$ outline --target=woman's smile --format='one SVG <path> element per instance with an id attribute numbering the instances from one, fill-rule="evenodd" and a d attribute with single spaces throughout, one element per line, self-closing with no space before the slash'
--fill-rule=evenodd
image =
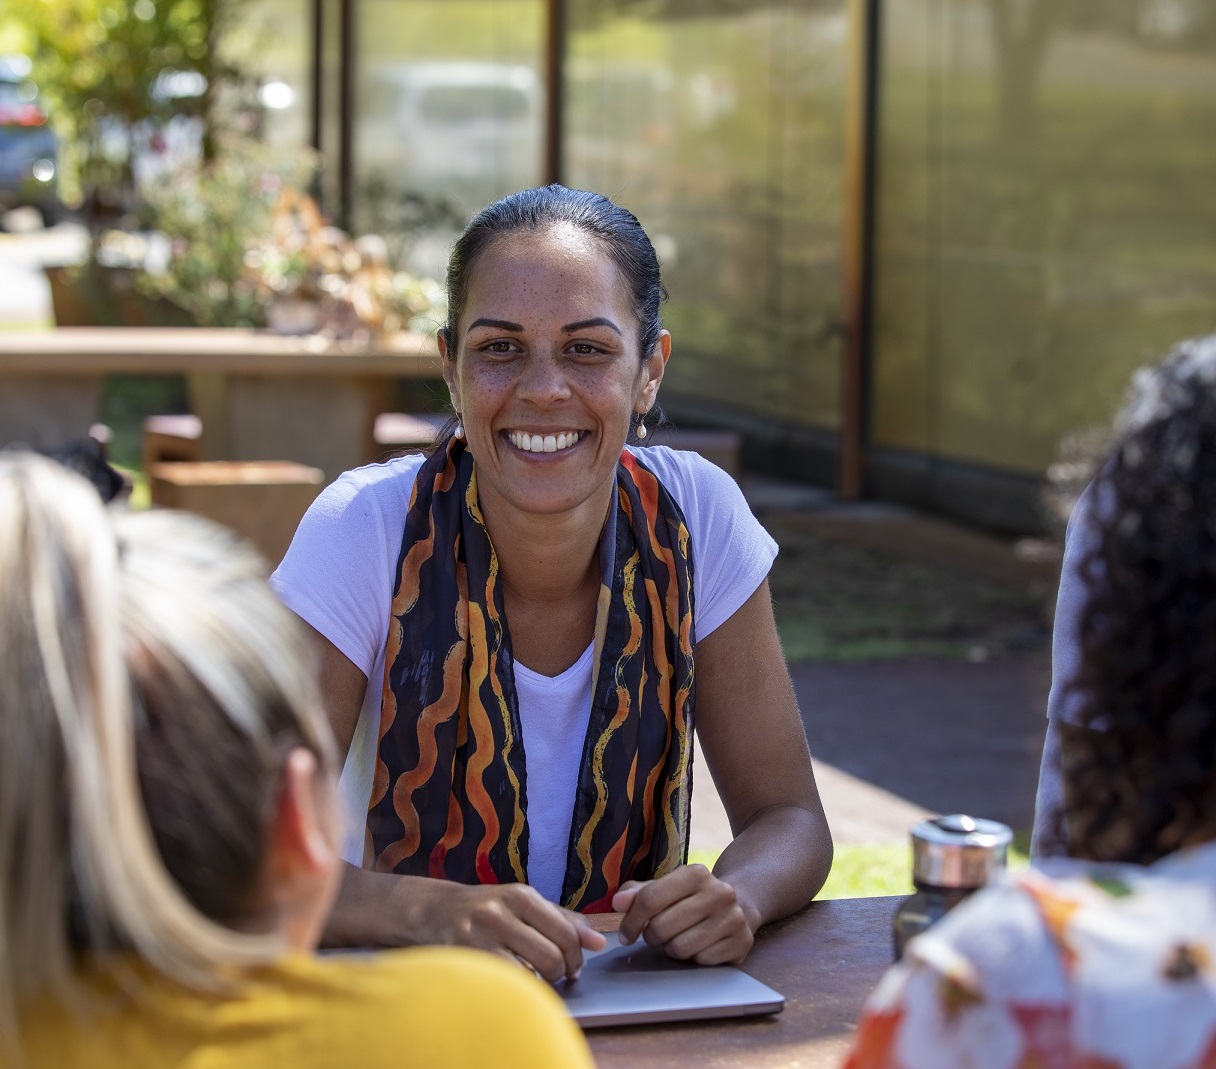
<path id="1" fill-rule="evenodd" d="M 544 453 L 549 454 L 569 451 L 585 436 L 586 432 L 577 430 L 533 432 L 517 430 L 503 431 L 511 444 L 521 451 L 534 454 Z"/>

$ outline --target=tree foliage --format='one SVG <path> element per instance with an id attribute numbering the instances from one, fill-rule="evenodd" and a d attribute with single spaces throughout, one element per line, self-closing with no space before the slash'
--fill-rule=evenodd
<path id="1" fill-rule="evenodd" d="M 31 41 L 35 78 L 52 109 L 53 121 L 63 137 L 87 207 L 100 201 L 103 207 L 121 203 L 131 191 L 131 156 L 136 133 L 178 115 L 197 115 L 202 121 L 204 155 L 214 152 L 217 104 L 223 85 L 240 83 L 240 74 L 225 62 L 216 45 L 237 11 L 235 0 L 31 0 L 22 15 Z M 173 92 L 173 77 L 190 76 L 201 90 L 194 93 Z"/>

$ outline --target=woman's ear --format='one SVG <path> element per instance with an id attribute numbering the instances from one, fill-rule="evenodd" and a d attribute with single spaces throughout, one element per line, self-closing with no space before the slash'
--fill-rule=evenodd
<path id="1" fill-rule="evenodd" d="M 438 350 L 441 360 L 443 378 L 448 388 L 453 408 L 458 414 L 461 410 L 458 386 L 456 381 L 455 366 L 455 351 L 450 348 L 450 334 L 446 327 L 439 330 L 436 337 Z"/>
<path id="2" fill-rule="evenodd" d="M 280 787 L 271 824 L 264 897 L 273 912 L 273 924 L 294 949 L 314 949 L 336 893 L 340 864 L 338 845 L 340 833 L 336 792 L 328 775 L 319 767 L 316 755 L 303 747 L 293 747 L 284 759 Z"/>
<path id="3" fill-rule="evenodd" d="M 638 400 L 638 410 L 644 414 L 654 405 L 670 354 L 671 344 L 671 336 L 667 330 L 661 330 L 649 357 L 643 363 L 643 377 Z"/>

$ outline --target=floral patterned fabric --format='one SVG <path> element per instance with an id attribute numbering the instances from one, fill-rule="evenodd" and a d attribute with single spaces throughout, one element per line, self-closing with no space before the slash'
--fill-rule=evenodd
<path id="1" fill-rule="evenodd" d="M 868 1001 L 847 1069 L 1216 1069 L 1216 847 L 1216 843 L 1179 853 L 1149 868 L 1059 862 L 1013 875 L 963 904 L 907 947 L 904 960 L 888 972 Z"/>

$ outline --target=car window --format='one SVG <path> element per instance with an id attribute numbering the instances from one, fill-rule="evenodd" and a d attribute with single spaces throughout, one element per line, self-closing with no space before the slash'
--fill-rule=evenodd
<path id="1" fill-rule="evenodd" d="M 36 92 L 31 84 L 0 80 L 0 104 L 9 105 L 19 105 L 33 102 L 36 96 Z"/>
<path id="2" fill-rule="evenodd" d="M 438 123 L 460 124 L 488 120 L 502 121 L 526 117 L 529 112 L 529 99 L 525 92 L 509 86 L 443 86 L 425 90 L 419 97 L 419 114 L 426 120 Z"/>

